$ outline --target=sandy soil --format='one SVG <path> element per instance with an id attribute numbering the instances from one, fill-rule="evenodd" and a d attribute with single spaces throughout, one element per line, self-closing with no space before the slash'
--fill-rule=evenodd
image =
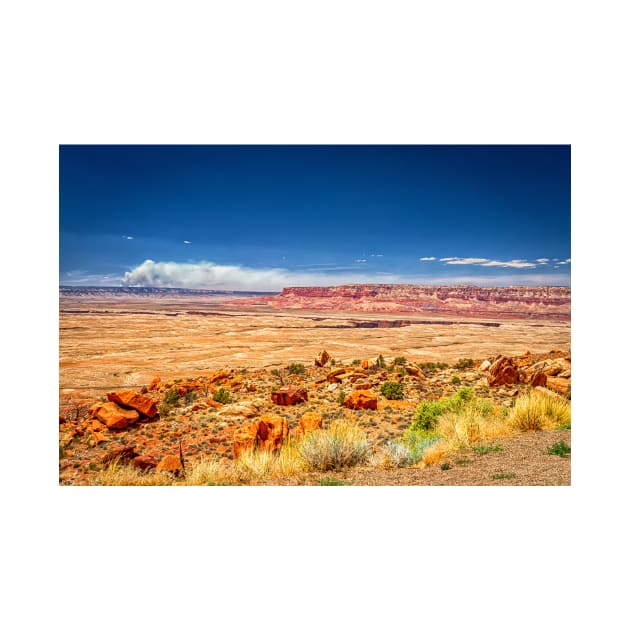
<path id="1" fill-rule="evenodd" d="M 103 301 L 63 298 L 60 303 L 60 391 L 107 389 L 148 384 L 154 376 L 200 376 L 224 367 L 258 367 L 281 366 L 293 361 L 309 362 L 324 347 L 334 357 L 345 360 L 383 355 L 387 358 L 406 356 L 410 361 L 421 362 L 435 361 L 452 362 L 465 357 L 486 357 L 500 354 L 517 355 L 529 350 L 535 353 L 554 349 L 570 351 L 570 322 L 495 321 L 499 326 L 486 326 L 493 320 L 456 318 L 431 318 L 409 315 L 372 315 L 364 313 L 320 313 L 261 310 L 252 312 L 194 300 Z M 419 322 L 397 328 L 356 328 L 355 322 L 398 320 Z"/>

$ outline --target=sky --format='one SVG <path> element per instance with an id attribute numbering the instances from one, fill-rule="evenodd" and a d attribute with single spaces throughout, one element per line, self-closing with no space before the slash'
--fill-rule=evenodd
<path id="1" fill-rule="evenodd" d="M 332 285 L 350 283 L 462 284 L 489 286 L 524 285 L 570 285 L 571 252 L 570 145 L 250 145 L 61 145 L 60 150 L 60 241 L 59 282 L 65 286 L 143 286 L 262 291 L 278 291 L 287 286 Z"/>

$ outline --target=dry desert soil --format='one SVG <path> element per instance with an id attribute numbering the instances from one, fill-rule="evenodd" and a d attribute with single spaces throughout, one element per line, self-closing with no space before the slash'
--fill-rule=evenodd
<path id="1" fill-rule="evenodd" d="M 211 399 L 218 385 L 230 391 L 232 404 L 257 403 L 259 413 L 280 413 L 294 431 L 306 409 L 323 414 L 323 428 L 337 416 L 352 420 L 368 433 L 378 451 L 389 440 L 399 437 L 412 420 L 415 408 L 423 400 L 435 400 L 452 394 L 461 386 L 470 387 L 476 395 L 508 408 L 531 387 L 522 384 L 488 387 L 486 373 L 479 369 L 483 360 L 500 356 L 531 356 L 530 362 L 564 356 L 570 362 L 570 322 L 427 317 L 410 314 L 341 313 L 242 308 L 194 298 L 107 300 L 61 297 L 60 302 L 60 485 L 89 485 L 103 467 L 102 460 L 111 450 L 134 443 L 138 452 L 156 459 L 176 454 L 181 443 L 187 464 L 209 455 L 232 460 L 232 433 L 245 419 L 224 416 Z M 570 485 L 570 458 L 547 454 L 548 447 L 562 440 L 570 445 L 570 430 L 526 432 L 495 439 L 492 451 L 482 454 L 473 450 L 450 453 L 440 464 L 421 468 L 357 467 L 328 474 L 312 473 L 257 482 L 278 485 L 319 485 L 328 478 L 343 485 Z M 81 428 L 87 408 L 115 390 L 144 391 L 157 376 L 161 387 L 146 393 L 159 405 L 168 389 L 188 384 L 193 397 L 164 416 L 117 431 L 102 431 L 102 442 Z M 378 393 L 382 381 L 393 379 L 392 370 L 360 370 L 357 361 L 382 355 L 392 368 L 394 357 L 405 357 L 409 366 L 424 366 L 417 377 L 407 373 L 396 377 L 405 386 L 405 399 L 389 402 Z M 341 388 L 365 387 L 378 395 L 378 409 L 354 411 L 339 407 L 337 400 Z M 271 402 L 271 392 L 281 384 L 271 370 L 279 370 L 285 385 L 305 386 L 309 393 L 308 402 L 281 408 Z M 325 348 L 338 365 L 357 370 L 350 382 L 337 383 L 325 380 L 331 368 L 314 367 L 313 358 Z M 307 366 L 304 375 L 288 375 L 286 367 L 295 361 Z M 474 367 L 455 368 L 457 360 L 473 357 Z M 218 373 L 225 378 L 211 383 Z M 438 369 L 425 366 L 440 362 Z"/>

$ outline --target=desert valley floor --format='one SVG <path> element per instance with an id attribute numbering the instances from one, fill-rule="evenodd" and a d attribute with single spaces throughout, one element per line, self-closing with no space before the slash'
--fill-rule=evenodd
<path id="1" fill-rule="evenodd" d="M 251 416 L 229 416 L 229 404 L 223 409 L 211 399 L 216 387 L 223 385 L 232 393 L 232 407 L 253 404 L 255 417 L 268 412 L 285 417 L 292 436 L 306 411 L 315 410 L 325 428 L 338 416 L 348 418 L 366 430 L 375 445 L 397 438 L 412 421 L 418 403 L 454 394 L 460 386 L 471 387 L 475 395 L 488 396 L 498 408 L 513 406 L 516 397 L 532 388 L 527 384 L 488 388 L 487 375 L 478 368 L 486 358 L 524 356 L 519 366 L 561 361 L 570 368 L 570 321 L 558 321 L 426 316 L 414 313 L 321 312 L 242 305 L 192 296 L 106 299 L 61 296 L 60 301 L 60 484 L 79 485 L 94 483 L 93 476 L 103 469 L 108 453 L 132 444 L 153 463 L 166 456 L 176 457 L 179 452 L 189 463 L 210 455 L 233 461 L 233 435 Z M 543 455 L 559 436 L 552 431 L 518 437 L 498 436 L 497 448 L 502 453 L 455 455 L 438 467 L 395 469 L 360 467 L 339 474 L 340 483 L 367 485 L 570 485 L 570 460 Z M 196 403 L 176 408 L 150 422 L 108 431 L 93 418 L 79 417 L 78 410 L 107 399 L 108 393 L 124 390 L 143 391 L 159 377 L 161 385 L 148 393 L 159 406 L 170 388 L 193 392 Z M 382 382 L 394 379 L 405 385 L 405 400 L 386 400 L 379 394 L 377 411 L 352 411 L 339 406 L 337 398 L 342 389 L 369 390 L 378 396 Z M 303 386 L 309 390 L 310 402 L 283 408 L 271 403 L 271 395 L 279 384 Z M 295 477 L 257 480 L 261 484 L 318 485 L 323 475 L 310 473 Z M 338 366 L 347 366 L 349 378 L 331 376 L 331 367 L 313 367 L 313 359 L 325 349 Z M 381 355 L 391 365 L 388 372 L 373 365 L 363 370 L 358 365 Z M 304 364 L 307 372 L 303 376 L 287 374 L 288 364 Z M 446 368 L 424 374 L 417 366 L 442 363 Z M 462 370 L 453 367 L 460 359 L 475 359 L 475 366 Z M 408 368 L 395 367 L 395 357 L 405 357 Z M 277 383 L 273 373 L 284 373 L 284 383 Z M 570 430 L 560 432 L 570 443 Z"/>

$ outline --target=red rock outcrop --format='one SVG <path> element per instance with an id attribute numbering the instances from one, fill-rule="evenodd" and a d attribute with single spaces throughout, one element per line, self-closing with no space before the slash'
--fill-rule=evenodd
<path id="1" fill-rule="evenodd" d="M 144 470 L 152 468 L 156 468 L 158 462 L 153 457 L 144 455 L 139 455 L 132 460 L 133 466 L 140 469 L 140 470 Z"/>
<path id="2" fill-rule="evenodd" d="M 350 395 L 345 398 L 344 403 L 345 407 L 351 409 L 377 409 L 377 396 L 369 391 L 361 390 L 353 391 Z"/>
<path id="3" fill-rule="evenodd" d="M 324 367 L 329 360 L 330 360 L 330 356 L 326 350 L 325 349 L 317 355 L 314 360 L 314 365 L 317 367 Z"/>
<path id="4" fill-rule="evenodd" d="M 501 356 L 489 367 L 487 379 L 489 387 L 495 387 L 503 385 L 514 384 L 519 382 L 519 375 L 518 364 L 515 359 L 510 357 Z"/>
<path id="5" fill-rule="evenodd" d="M 254 421 L 234 429 L 232 449 L 234 457 L 237 458 L 241 456 L 243 452 L 257 448 L 269 450 L 276 450 L 282 445 L 288 436 L 289 430 L 287 419 L 281 416 L 273 414 L 264 414 Z"/>
<path id="6" fill-rule="evenodd" d="M 182 464 L 179 456 L 175 455 L 165 455 L 161 460 L 156 467 L 156 472 L 169 472 L 174 473 L 178 475 L 183 471 Z"/>
<path id="7" fill-rule="evenodd" d="M 99 402 L 91 406 L 89 410 L 90 415 L 96 418 L 105 424 L 110 429 L 124 429 L 129 425 L 138 421 L 140 416 L 137 411 L 123 408 L 112 402 L 103 403 Z"/>
<path id="8" fill-rule="evenodd" d="M 499 287 L 457 286 L 383 285 L 366 284 L 362 285 L 344 285 L 328 287 L 286 287 L 279 295 L 240 300 L 234 304 L 244 305 L 249 303 L 274 307 L 319 310 L 396 313 L 412 312 L 430 315 L 454 315 L 476 317 L 570 320 L 570 287 L 554 286 L 521 286 Z"/>
<path id="9" fill-rule="evenodd" d="M 307 389 L 293 386 L 284 386 L 271 393 L 272 401 L 278 405 L 293 405 L 308 400 Z"/>
<path id="10" fill-rule="evenodd" d="M 142 395 L 130 390 L 124 390 L 126 391 L 111 392 L 107 394 L 108 400 L 121 406 L 133 409 L 145 416 L 152 418 L 157 414 L 157 407 L 155 402 L 147 396 Z"/>
<path id="11" fill-rule="evenodd" d="M 123 463 L 128 462 L 139 455 L 135 451 L 136 444 L 130 444 L 128 445 L 123 445 L 109 452 L 101 459 L 102 463 L 107 464 L 117 460 Z"/>

